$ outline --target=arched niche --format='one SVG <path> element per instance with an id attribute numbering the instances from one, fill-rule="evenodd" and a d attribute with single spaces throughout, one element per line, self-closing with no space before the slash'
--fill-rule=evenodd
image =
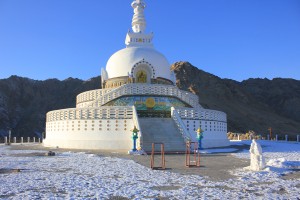
<path id="1" fill-rule="evenodd" d="M 131 75 L 134 79 L 136 83 L 151 83 L 151 78 L 154 78 L 155 76 L 155 74 L 154 67 L 149 63 L 143 59 L 143 60 L 137 63 L 133 66 L 131 71 Z"/>

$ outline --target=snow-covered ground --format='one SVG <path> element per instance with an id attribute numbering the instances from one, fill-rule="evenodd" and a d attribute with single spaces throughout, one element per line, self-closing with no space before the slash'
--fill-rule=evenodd
<path id="1" fill-rule="evenodd" d="M 164 197 L 168 199 L 288 199 L 300 199 L 300 182 L 299 177 L 286 180 L 282 178 L 282 174 L 289 173 L 293 170 L 300 170 L 300 143 L 294 143 L 275 142 L 265 141 L 258 141 L 262 146 L 267 165 L 266 169 L 260 172 L 251 172 L 244 169 L 231 169 L 236 178 L 231 179 L 221 182 L 215 182 L 197 175 L 182 175 L 165 171 L 156 171 L 140 165 L 131 160 L 119 158 L 107 157 L 102 157 L 92 154 L 64 152 L 52 157 L 42 156 L 45 151 L 31 150 L 11 150 L 8 146 L 0 145 L 0 174 L 0 199 L 104 199 L 124 197 L 131 199 L 158 199 Z M 232 155 L 244 158 L 249 159 L 249 150 L 241 153 L 232 153 Z M 9 173 L 2 169 L 21 169 L 21 172 Z M 231 142 L 235 145 L 250 144 L 251 141 Z M 236 149 L 228 148 L 216 152 L 231 152 Z M 203 150 L 207 153 L 212 153 L 217 151 L 211 150 Z"/>

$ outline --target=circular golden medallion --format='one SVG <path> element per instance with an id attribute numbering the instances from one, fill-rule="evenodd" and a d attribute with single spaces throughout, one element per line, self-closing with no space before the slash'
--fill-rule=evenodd
<path id="1" fill-rule="evenodd" d="M 147 97 L 145 104 L 146 102 L 146 107 L 149 108 L 153 108 L 155 105 L 155 100 L 153 98 L 149 97 L 148 99 Z"/>

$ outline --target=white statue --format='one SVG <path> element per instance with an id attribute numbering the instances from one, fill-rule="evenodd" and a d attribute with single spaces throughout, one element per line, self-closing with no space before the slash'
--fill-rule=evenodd
<path id="1" fill-rule="evenodd" d="M 262 149 L 260 145 L 253 139 L 250 148 L 250 166 L 247 168 L 254 171 L 259 171 L 264 169 L 265 167 L 265 160 L 262 153 Z"/>

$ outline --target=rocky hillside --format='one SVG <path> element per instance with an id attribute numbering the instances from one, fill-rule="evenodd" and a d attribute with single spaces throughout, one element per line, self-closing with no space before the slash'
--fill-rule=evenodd
<path id="1" fill-rule="evenodd" d="M 182 89 L 191 91 L 199 96 L 201 105 L 206 108 L 214 109 L 223 111 L 227 113 L 228 121 L 228 130 L 235 132 L 244 132 L 249 130 L 253 130 L 258 133 L 267 133 L 269 127 L 272 127 L 274 133 L 293 135 L 300 132 L 300 81 L 289 79 L 283 79 L 279 78 L 271 80 L 265 79 L 251 79 L 240 82 L 227 79 L 223 79 L 198 69 L 187 62 L 177 62 L 171 66 L 176 73 L 177 81 L 177 86 Z"/>
<path id="2" fill-rule="evenodd" d="M 0 80 L 0 135 L 6 135 L 8 130 L 11 129 L 13 136 L 38 136 L 45 130 L 45 115 L 48 111 L 62 108 L 75 107 L 75 100 L 78 93 L 88 90 L 100 88 L 100 77 L 93 78 L 87 81 L 83 81 L 78 79 L 69 78 L 62 81 L 55 79 L 50 79 L 43 81 L 38 81 L 15 76 L 11 76 L 10 78 Z"/>
<path id="3" fill-rule="evenodd" d="M 266 134 L 271 126 L 275 133 L 296 135 L 300 133 L 300 81 L 289 79 L 251 79 L 240 82 L 227 79 L 223 79 L 198 69 L 187 62 L 178 62 L 172 65 L 171 69 L 175 71 L 177 79 L 177 86 L 182 89 L 191 91 L 199 96 L 200 102 L 203 107 L 223 111 L 227 113 L 228 121 L 228 130 L 235 132 L 244 132 L 249 130 L 253 130 L 258 133 Z M 55 79 L 50 79 L 43 81 L 38 81 L 15 76 L 9 78 L 0 80 L 0 135 L 6 135 L 11 128 L 13 136 L 38 136 L 44 131 L 45 123 L 45 116 L 48 111 L 65 108 L 75 107 L 75 101 L 76 95 L 84 91 L 96 89 L 100 88 L 100 77 L 96 77 L 86 81 L 70 78 L 62 81 Z"/>
<path id="4" fill-rule="evenodd" d="M 291 79 L 285 79 L 277 78 L 272 80 L 264 79 L 251 79 L 241 82 L 242 87 L 246 89 L 250 93 L 261 102 L 262 102 L 270 106 L 273 111 L 280 115 L 291 119 L 300 122 L 300 81 L 295 80 Z M 300 129 L 300 127 L 297 128 Z"/>

